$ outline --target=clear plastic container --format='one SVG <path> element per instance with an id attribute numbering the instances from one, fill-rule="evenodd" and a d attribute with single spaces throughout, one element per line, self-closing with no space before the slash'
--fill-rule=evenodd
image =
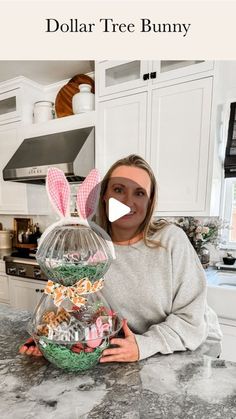
<path id="1" fill-rule="evenodd" d="M 111 309 L 100 292 L 86 295 L 86 303 L 80 307 L 75 306 L 69 299 L 65 299 L 58 308 L 55 304 L 53 298 L 49 295 L 44 294 L 34 313 L 28 326 L 28 330 L 46 359 L 59 368 L 65 369 L 69 371 L 83 371 L 93 367 L 98 363 L 104 349 L 108 348 L 110 339 L 117 335 L 122 326 L 122 322 L 118 315 Z"/>
<path id="2" fill-rule="evenodd" d="M 82 279 L 87 278 L 92 284 L 101 278 L 107 271 L 113 258 L 111 247 L 108 240 L 103 237 L 98 227 L 93 222 L 93 228 L 79 223 L 77 224 L 56 225 L 44 238 L 43 242 L 39 246 L 36 256 L 38 263 L 48 279 L 66 286 L 71 286 Z"/>
<path id="3" fill-rule="evenodd" d="M 72 217 L 63 219 L 49 227 L 41 236 L 36 257 L 41 268 L 49 280 L 45 288 L 45 292 L 38 305 L 28 326 L 28 330 L 46 359 L 57 367 L 71 371 L 83 371 L 96 365 L 102 355 L 103 350 L 109 346 L 110 338 L 115 336 L 122 327 L 122 322 L 117 313 L 114 313 L 107 303 L 99 290 L 103 285 L 103 276 L 108 269 L 112 261 L 115 257 L 113 245 L 107 233 L 94 223 Z"/>

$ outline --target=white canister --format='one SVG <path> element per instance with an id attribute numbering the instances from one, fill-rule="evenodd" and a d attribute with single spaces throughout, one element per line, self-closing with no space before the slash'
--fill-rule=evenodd
<path id="1" fill-rule="evenodd" d="M 12 248 L 12 241 L 13 235 L 11 231 L 9 230 L 1 230 L 0 233 L 0 249 L 8 249 Z"/>
<path id="2" fill-rule="evenodd" d="M 54 108 L 53 110 L 54 103 L 50 101 L 37 101 L 39 102 L 35 102 L 34 107 L 33 115 L 34 117 L 34 123 L 36 123 L 45 122 L 54 118 Z"/>
<path id="3" fill-rule="evenodd" d="M 75 114 L 82 113 L 94 110 L 95 102 L 95 96 L 91 91 L 92 86 L 89 84 L 81 84 L 80 83 L 79 88 L 80 91 L 73 96 L 72 101 L 72 105 L 73 113 Z"/>

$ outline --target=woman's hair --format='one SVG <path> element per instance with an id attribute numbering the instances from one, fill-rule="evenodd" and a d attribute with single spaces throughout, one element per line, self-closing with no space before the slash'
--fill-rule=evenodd
<path id="1" fill-rule="evenodd" d="M 153 234 L 154 234 L 168 223 L 167 221 L 163 220 L 154 221 L 152 217 L 154 212 L 157 199 L 157 184 L 156 179 L 152 170 L 148 163 L 141 157 L 134 154 L 128 156 L 119 160 L 112 165 L 104 177 L 101 183 L 100 197 L 99 204 L 99 224 L 107 233 L 111 235 L 111 224 L 107 216 L 106 209 L 106 204 L 104 198 L 107 188 L 109 180 L 113 171 L 120 166 L 131 166 L 143 169 L 147 172 L 150 178 L 151 182 L 151 186 L 150 197 L 146 215 L 145 219 L 143 221 L 137 230 L 136 234 L 143 232 L 143 236 L 144 242 L 148 247 L 160 247 L 160 242 L 151 238 Z"/>

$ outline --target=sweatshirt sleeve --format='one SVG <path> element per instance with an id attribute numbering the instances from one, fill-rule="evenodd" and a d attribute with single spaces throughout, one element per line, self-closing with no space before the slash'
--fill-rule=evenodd
<path id="1" fill-rule="evenodd" d="M 206 303 L 206 294 L 207 290 L 206 283 L 205 274 L 197 255 L 185 233 L 179 227 L 174 227 L 170 233 L 169 237 L 166 244 L 168 256 L 170 259 L 170 269 L 172 269 L 173 288 L 172 297 L 172 307 L 171 311 L 163 322 L 152 325 L 143 335 L 135 334 L 136 341 L 139 349 L 139 360 L 144 359 L 157 353 L 165 354 L 169 354 L 175 351 L 194 350 L 206 340 L 208 332 L 208 327 L 205 319 Z"/>

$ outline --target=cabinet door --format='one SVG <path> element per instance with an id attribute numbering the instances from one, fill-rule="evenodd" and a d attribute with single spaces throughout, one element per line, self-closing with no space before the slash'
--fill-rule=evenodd
<path id="1" fill-rule="evenodd" d="M 21 113 L 22 109 L 21 98 L 21 93 L 20 88 L 17 88 L 6 92 L 0 93 L 0 125 L 21 120 Z"/>
<path id="2" fill-rule="evenodd" d="M 103 96 L 128 90 L 133 89 L 147 85 L 148 79 L 144 80 L 143 76 L 148 72 L 148 61 L 105 61 L 98 64 L 97 70 L 99 73 L 99 96 Z"/>
<path id="3" fill-rule="evenodd" d="M 210 77 L 165 88 L 153 89 L 152 100 L 151 156 L 151 163 L 156 175 L 159 187 L 158 212 L 176 214 L 188 211 L 189 213 L 197 211 L 204 211 L 207 190 L 208 158 L 210 127 L 211 108 L 212 78 Z"/>
<path id="4" fill-rule="evenodd" d="M 9 280 L 7 275 L 4 275 L 0 274 L 0 301 L 5 303 L 9 303 Z"/>
<path id="5" fill-rule="evenodd" d="M 220 323 L 221 330 L 223 334 L 222 345 L 222 349 L 221 358 L 228 361 L 236 362 L 236 350 L 235 352 L 236 344 L 236 327 Z"/>
<path id="6" fill-rule="evenodd" d="M 18 135 L 18 130 L 16 127 L 8 128 L 2 127 L 0 131 L 0 212 L 8 214 L 12 213 L 15 214 L 23 214 L 27 213 L 27 201 L 26 186 L 27 185 L 15 182 L 4 181 L 2 175 L 2 171 L 5 166 L 8 162 L 18 147 L 20 142 Z"/>
<path id="7" fill-rule="evenodd" d="M 14 308 L 26 310 L 33 312 L 41 297 L 45 286 L 46 282 L 31 280 L 20 280 L 13 277 L 9 277 L 10 301 L 10 305 Z"/>
<path id="8" fill-rule="evenodd" d="M 98 126 L 96 132 L 96 167 L 100 170 L 103 175 L 115 161 L 130 154 L 135 153 L 145 157 L 146 151 L 146 109 L 147 95 L 145 92 L 103 102 L 98 105 L 98 113 L 99 117 L 98 122 Z"/>
<path id="9" fill-rule="evenodd" d="M 196 74 L 200 75 L 200 73 L 207 71 L 212 70 L 214 66 L 214 61 L 194 60 L 162 60 L 160 61 L 152 61 L 152 72 L 156 72 L 156 78 L 151 80 L 153 80 L 153 84 L 175 79 Z"/>

